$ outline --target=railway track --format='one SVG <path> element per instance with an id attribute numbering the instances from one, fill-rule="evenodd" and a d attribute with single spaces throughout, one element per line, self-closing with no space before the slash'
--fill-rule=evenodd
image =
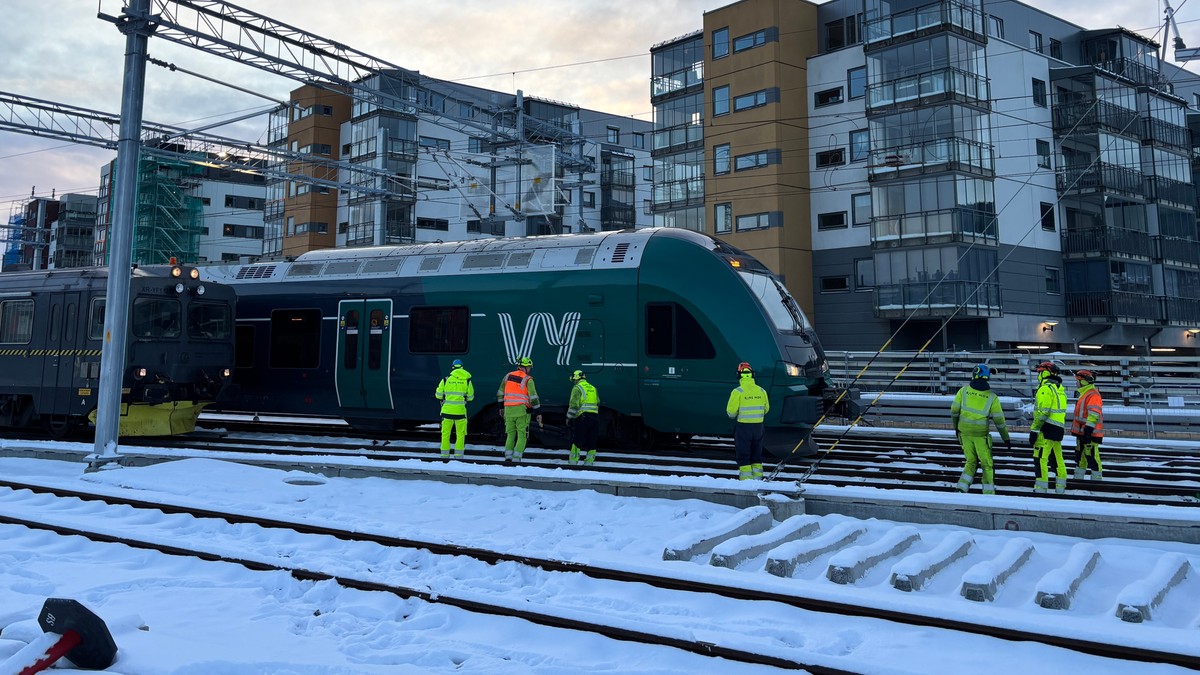
<path id="1" fill-rule="evenodd" d="M 725 630 L 718 642 L 693 638 L 693 629 L 659 617 L 679 616 L 670 603 L 683 607 L 701 601 L 696 595 L 717 596 L 731 603 L 764 603 L 755 611 L 780 617 L 786 626 L 789 609 L 828 615 L 863 617 L 1045 645 L 1098 656 L 1200 668 L 1200 658 L 1166 651 L 995 625 L 982 615 L 979 621 L 965 621 L 924 613 L 857 605 L 798 593 L 783 593 L 742 583 L 740 577 L 727 584 L 689 577 L 684 568 L 667 575 L 643 564 L 628 568 L 592 564 L 344 529 L 323 523 L 266 518 L 250 514 L 13 481 L 0 481 L 0 522 L 176 555 L 238 564 L 254 570 L 284 571 L 299 579 L 331 580 L 345 587 L 446 604 L 469 611 L 518 618 L 553 627 L 597 633 L 616 639 L 665 646 L 708 656 L 830 675 L 853 672 L 782 655 L 778 648 L 756 651 L 742 647 L 748 636 Z M 464 588 L 435 573 L 441 567 L 460 567 L 465 563 L 475 566 L 510 565 L 548 601 L 514 600 L 476 587 Z M 647 587 L 655 589 L 654 614 L 637 613 L 637 623 L 646 630 L 630 629 L 628 616 L 598 612 L 596 608 L 632 607 L 629 598 L 645 596 Z M 587 601 L 572 600 L 571 585 L 575 574 L 590 578 Z M 185 535 L 203 531 L 204 548 L 196 547 Z M 597 598 L 595 582 L 600 582 L 605 596 Z M 366 566 L 355 563 L 364 560 L 376 561 Z M 393 566 L 380 561 L 399 561 Z"/>

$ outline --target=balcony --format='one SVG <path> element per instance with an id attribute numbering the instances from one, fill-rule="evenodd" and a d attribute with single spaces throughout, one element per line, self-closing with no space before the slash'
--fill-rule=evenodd
<path id="1" fill-rule="evenodd" d="M 653 192 L 653 206 L 654 210 L 681 208 L 679 207 L 704 205 L 704 178 L 701 176 L 693 178 L 654 185 Z"/>
<path id="2" fill-rule="evenodd" d="M 1195 209 L 1196 191 L 1194 185 L 1159 176 L 1149 176 L 1148 180 L 1150 187 L 1150 195 L 1154 200 L 1185 209 Z"/>
<path id="3" fill-rule="evenodd" d="M 1097 292 L 1067 292 L 1066 297 L 1066 310 L 1068 319 L 1100 323 L 1145 324 L 1155 324 L 1162 320 L 1163 316 L 1161 298 L 1150 294 L 1114 291 L 1099 291 Z"/>
<path id="4" fill-rule="evenodd" d="M 652 77 L 651 99 L 664 96 L 703 84 L 703 62 L 700 61 L 687 68 L 664 75 Z"/>
<path id="5" fill-rule="evenodd" d="M 890 112 L 906 108 L 950 101 L 970 103 L 989 108 L 989 80 L 974 73 L 955 68 L 945 68 L 870 85 L 867 91 L 867 108 L 870 113 Z"/>
<path id="6" fill-rule="evenodd" d="M 1137 112 L 1120 107 L 1104 101 L 1083 101 L 1066 104 L 1055 105 L 1053 109 L 1053 119 L 1054 133 L 1060 137 L 1078 133 L 1085 134 L 1103 130 L 1126 135 L 1134 139 L 1140 131 L 1136 123 L 1138 116 Z"/>
<path id="7" fill-rule="evenodd" d="M 699 124 L 686 124 L 665 129 L 655 130 L 653 138 L 653 156 L 659 156 L 688 149 L 702 147 L 704 139 L 703 125 Z"/>
<path id="8" fill-rule="evenodd" d="M 1112 193 L 1137 199 L 1145 199 L 1147 195 L 1144 177 L 1142 172 L 1120 166 L 1098 162 L 1089 165 L 1076 167 L 1070 165 L 1057 173 L 1057 188 L 1060 193 L 1082 194 L 1087 193 Z"/>
<path id="9" fill-rule="evenodd" d="M 876 286 L 874 314 L 878 318 L 940 317 L 962 316 L 967 317 L 999 317 L 1003 315 L 1001 308 L 1001 296 L 999 284 L 964 281 L 945 281 L 938 282 L 929 281 Z"/>
<path id="10" fill-rule="evenodd" d="M 1127 58 L 1115 58 L 1090 64 L 1097 68 L 1139 84 L 1170 92 L 1172 88 L 1161 73 L 1157 70 Z"/>
<path id="11" fill-rule="evenodd" d="M 920 143 L 871 151 L 868 164 L 869 179 L 873 181 L 891 179 L 934 172 L 955 170 L 990 177 L 994 175 L 992 146 L 959 138 L 943 138 Z"/>
<path id="12" fill-rule="evenodd" d="M 869 51 L 917 39 L 941 32 L 953 32 L 985 44 L 987 40 L 984 23 L 983 14 L 976 8 L 950 0 L 930 4 L 911 10 L 878 18 L 865 22 L 865 49 Z"/>
<path id="13" fill-rule="evenodd" d="M 1168 146 L 1186 152 L 1191 151 L 1189 129 L 1150 117 L 1141 119 L 1141 140 L 1161 146 Z"/>
<path id="14" fill-rule="evenodd" d="M 1167 324 L 1194 327 L 1200 324 L 1200 299 L 1168 297 L 1163 300 L 1165 314 L 1164 319 Z"/>
<path id="15" fill-rule="evenodd" d="M 1153 236 L 1156 251 L 1154 256 L 1164 263 L 1195 268 L 1200 268 L 1200 242 L 1191 239 L 1163 236 Z"/>
<path id="16" fill-rule="evenodd" d="M 987 212 L 963 208 L 941 210 L 872 218 L 872 247 L 876 249 L 913 245 L 927 245 L 954 242 L 977 243 L 994 246 L 997 242 L 995 215 Z"/>
<path id="17" fill-rule="evenodd" d="M 1154 253 L 1150 235 L 1145 232 L 1112 227 L 1093 227 L 1064 231 L 1061 236 L 1062 253 L 1065 258 L 1112 257 L 1149 261 Z"/>
<path id="18" fill-rule="evenodd" d="M 601 184 L 607 186 L 618 188 L 633 188 L 635 181 L 634 172 L 628 170 L 606 169 L 601 171 Z"/>

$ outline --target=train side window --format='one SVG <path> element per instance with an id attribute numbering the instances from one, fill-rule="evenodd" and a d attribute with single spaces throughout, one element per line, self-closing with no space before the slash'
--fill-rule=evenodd
<path id="1" fill-rule="evenodd" d="M 104 335 L 105 313 L 105 298 L 92 298 L 89 314 L 88 333 L 89 339 L 96 340 L 102 339 Z"/>
<path id="2" fill-rule="evenodd" d="M 10 300 L 0 302 L 0 343 L 11 344 L 25 344 L 31 342 L 33 329 L 34 304 L 33 300 Z"/>
<path id="3" fill-rule="evenodd" d="M 368 352 L 367 367 L 372 370 L 377 370 L 381 367 L 382 361 L 382 355 L 383 333 L 385 324 L 384 319 L 384 314 L 382 310 L 376 309 L 371 311 L 370 316 L 370 329 L 368 337 Z"/>
<path id="4" fill-rule="evenodd" d="M 63 331 L 63 338 L 69 343 L 74 343 L 76 334 L 77 324 L 77 313 L 75 303 L 68 303 L 66 307 L 65 316 L 65 325 Z"/>
<path id="5" fill-rule="evenodd" d="M 348 370 L 353 370 L 357 368 L 360 337 L 360 312 L 356 308 L 346 311 L 344 327 L 345 333 L 344 344 L 343 367 Z"/>
<path id="6" fill-rule="evenodd" d="M 410 325 L 409 348 L 412 353 L 461 354 L 466 353 L 469 342 L 469 309 L 465 307 L 414 307 L 410 312 Z"/>
<path id="7" fill-rule="evenodd" d="M 254 364 L 255 334 L 255 329 L 253 325 L 239 325 L 235 327 L 235 368 L 251 368 Z"/>
<path id="8" fill-rule="evenodd" d="M 646 306 L 646 351 L 648 356 L 672 357 L 680 359 L 713 359 L 716 354 L 713 344 L 700 324 L 687 309 L 675 303 L 653 303 Z"/>
<path id="9" fill-rule="evenodd" d="M 48 330 L 48 339 L 51 344 L 57 344 L 59 339 L 61 318 L 60 305 L 54 302 L 51 307 Z"/>
<path id="10" fill-rule="evenodd" d="M 320 362 L 320 338 L 321 316 L 320 311 L 316 309 L 308 310 L 274 310 L 271 315 L 271 329 L 269 359 L 269 365 L 273 368 L 317 368 Z"/>

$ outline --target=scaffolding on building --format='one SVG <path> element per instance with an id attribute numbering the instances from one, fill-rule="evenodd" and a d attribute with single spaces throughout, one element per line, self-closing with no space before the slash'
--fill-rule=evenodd
<path id="1" fill-rule="evenodd" d="M 6 270 L 14 268 L 21 263 L 23 250 L 26 219 L 22 212 L 9 216 L 6 234 L 7 243 L 0 268 Z"/>
<path id="2" fill-rule="evenodd" d="M 133 236 L 132 260 L 139 264 L 169 264 L 173 258 L 180 263 L 198 262 L 200 237 L 203 231 L 202 208 L 201 200 L 189 193 L 198 185 L 203 166 L 181 160 L 143 156 L 139 162 L 136 218 Z"/>

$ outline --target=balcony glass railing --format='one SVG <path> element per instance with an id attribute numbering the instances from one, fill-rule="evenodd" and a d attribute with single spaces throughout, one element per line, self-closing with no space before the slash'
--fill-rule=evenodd
<path id="1" fill-rule="evenodd" d="M 942 170 L 957 170 L 991 175 L 994 171 L 993 154 L 991 145 L 956 138 L 943 138 L 920 143 L 871 151 L 868 165 L 869 177 L 873 179 Z"/>
<path id="2" fill-rule="evenodd" d="M 986 40 L 983 15 L 978 8 L 951 1 L 943 1 L 929 4 L 918 8 L 867 21 L 865 29 L 867 46 L 882 43 L 892 43 L 905 39 L 911 39 L 932 33 L 938 30 L 953 30 L 982 41 Z"/>
<path id="3" fill-rule="evenodd" d="M 937 102 L 950 98 L 987 104 L 989 97 L 989 83 L 987 79 L 973 73 L 955 68 L 945 68 L 870 85 L 867 91 L 867 110 L 889 109 L 898 106 L 914 106 Z"/>
<path id="4" fill-rule="evenodd" d="M 1054 131 L 1060 136 L 1077 133 L 1095 132 L 1098 128 L 1123 134 L 1133 138 L 1139 133 L 1137 122 L 1138 113 L 1103 101 L 1082 101 L 1065 104 L 1055 104 L 1053 111 Z"/>
<path id="5" fill-rule="evenodd" d="M 1098 257 L 1117 256 L 1149 260 L 1153 252 L 1151 237 L 1145 232 L 1113 227 L 1092 227 L 1065 231 L 1061 235 L 1063 256 L 1093 256 Z"/>
<path id="6" fill-rule="evenodd" d="M 1162 319 L 1163 311 L 1161 297 L 1150 294 L 1115 291 L 1097 291 L 1095 292 L 1067 292 L 1066 297 L 1066 309 L 1068 318 L 1101 322 L 1122 323 L 1155 323 Z"/>
<path id="7" fill-rule="evenodd" d="M 704 203 L 704 181 L 703 176 L 689 179 L 654 185 L 653 194 L 653 207 L 658 208 L 671 208 L 698 203 Z"/>
<path id="8" fill-rule="evenodd" d="M 1167 323 L 1173 325 L 1181 325 L 1192 327 L 1200 325 L 1200 299 L 1167 297 L 1164 300 L 1164 318 Z"/>
<path id="9" fill-rule="evenodd" d="M 655 131 L 653 151 L 657 153 L 672 151 L 703 143 L 704 138 L 702 124 L 688 124 Z"/>
<path id="10" fill-rule="evenodd" d="M 997 238 L 994 214 L 967 208 L 955 208 L 935 211 L 876 217 L 872 218 L 872 246 L 878 248 L 912 245 L 921 245 L 957 241 L 996 244 Z"/>
<path id="11" fill-rule="evenodd" d="M 877 286 L 875 290 L 875 312 L 878 317 L 923 316 L 943 317 L 952 315 L 965 316 L 1002 316 L 1000 284 L 965 281 L 944 281 L 938 282 L 932 281 L 904 283 Z"/>
<path id="12" fill-rule="evenodd" d="M 697 62 L 690 67 L 664 75 L 652 77 L 652 97 L 662 96 L 703 83 L 703 62 Z"/>
<path id="13" fill-rule="evenodd" d="M 1154 241 L 1156 248 L 1156 258 L 1166 263 L 1196 267 L 1200 267 L 1200 242 L 1191 239 L 1163 236 L 1155 236 Z"/>
<path id="14" fill-rule="evenodd" d="M 1191 150 L 1189 129 L 1157 119 L 1148 117 L 1142 119 L 1141 140 L 1146 141 L 1152 141 L 1157 144 L 1170 146 L 1185 151 Z"/>
<path id="15" fill-rule="evenodd" d="M 1166 202 L 1182 208 L 1194 208 L 1196 197 L 1195 187 L 1190 184 L 1159 176 L 1150 176 L 1147 180 L 1150 186 L 1150 195 L 1154 199 L 1161 202 Z"/>
<path id="16" fill-rule="evenodd" d="M 1098 162 L 1090 165 L 1077 167 L 1070 165 L 1057 173 L 1057 187 L 1060 192 L 1082 192 L 1086 191 L 1117 192 L 1136 197 L 1145 197 L 1147 192 L 1143 173 L 1139 171 L 1116 165 Z"/>

